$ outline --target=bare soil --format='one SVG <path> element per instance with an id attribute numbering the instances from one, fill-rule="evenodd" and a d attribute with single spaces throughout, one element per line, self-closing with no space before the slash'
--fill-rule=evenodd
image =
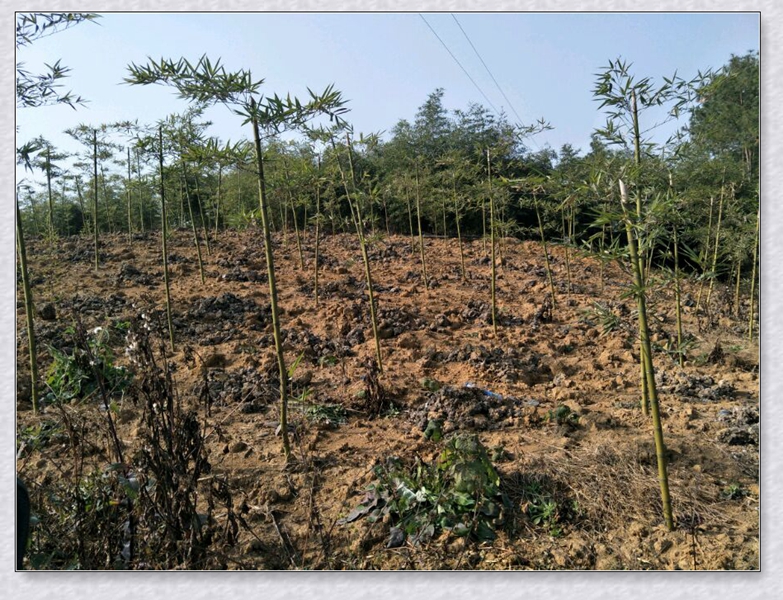
<path id="1" fill-rule="evenodd" d="M 425 239 L 430 289 L 422 284 L 418 254 L 405 236 L 375 240 L 371 248 L 385 371 L 378 379 L 387 403 L 382 417 L 369 416 L 362 393 L 374 351 L 361 255 L 354 236 L 325 236 L 321 244 L 320 303 L 313 300 L 314 237 L 303 239 L 305 269 L 301 271 L 294 236 L 276 237 L 276 263 L 287 364 L 302 356 L 292 381 L 294 398 L 309 389 L 305 403 L 291 402 L 296 468 L 286 467 L 278 434 L 278 389 L 263 247 L 257 230 L 221 232 L 205 259 L 206 281 L 202 286 L 190 232 L 177 229 L 169 243 L 176 350 L 170 357 L 180 398 L 196 406 L 208 385 L 209 426 L 219 433 L 207 439 L 213 473 L 227 474 L 234 500 L 253 532 L 242 529 L 238 545 L 227 550 L 226 568 L 265 569 L 759 569 L 759 393 L 757 344 L 746 341 L 745 305 L 737 321 L 731 315 L 732 290 L 717 286 L 712 296 L 713 318 L 694 308 L 698 284 L 685 282 L 684 330 L 697 341 L 682 369 L 665 349 L 675 334 L 673 285 L 661 285 L 651 298 L 653 340 L 659 349 L 655 358 L 676 530 L 668 533 L 663 525 L 651 420 L 639 410 L 639 368 L 634 299 L 626 295 L 630 278 L 616 263 L 607 263 L 602 281 L 597 259 L 570 251 L 572 288 L 569 294 L 564 248 L 549 248 L 558 292 L 556 307 L 546 307 L 549 291 L 541 245 L 505 239 L 498 271 L 498 333 L 493 334 L 489 309 L 489 262 L 480 239 L 465 243 L 468 280 L 462 281 L 457 239 Z M 373 478 L 372 467 L 392 456 L 433 461 L 444 445 L 424 437 L 429 421 L 440 418 L 445 438 L 456 432 L 475 432 L 491 454 L 513 508 L 514 527 L 501 529 L 493 542 L 476 543 L 446 533 L 418 546 L 410 540 L 388 549 L 389 521 L 336 523 L 358 505 Z M 103 237 L 100 270 L 94 273 L 91 240 L 85 238 L 28 244 L 37 313 L 36 326 L 43 377 L 51 360 L 48 346 L 67 347 L 66 329 L 77 315 L 87 328 L 114 326 L 145 312 L 160 315 L 164 307 L 160 238 L 155 234 L 137 237 L 130 248 L 126 237 Z M 17 308 L 17 432 L 51 417 L 52 407 L 35 416 L 31 410 L 23 296 L 19 285 Z M 18 454 L 18 473 L 35 487 L 69 471 L 65 448 L 53 444 Z M 524 510 L 525 487 L 532 482 L 547 490 L 561 509 L 556 530 L 534 523 Z M 131 448 L 141 419 L 131 397 L 123 399 L 118 435 Z M 346 411 L 342 423 L 306 418 L 307 407 L 341 405 Z M 96 432 L 94 463 L 109 462 L 109 449 Z M 615 328 L 604 332 L 596 302 L 616 316 Z M 548 414 L 564 404 L 578 417 L 560 424 Z M 126 364 L 122 335 L 111 339 L 118 364 Z M 88 401 L 69 406 L 67 410 L 98 413 L 97 405 Z M 186 362 L 185 345 L 193 348 L 199 360 Z"/>

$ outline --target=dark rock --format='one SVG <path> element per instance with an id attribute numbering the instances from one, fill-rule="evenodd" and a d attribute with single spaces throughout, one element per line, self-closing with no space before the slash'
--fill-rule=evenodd
<path id="1" fill-rule="evenodd" d="M 54 304 L 50 303 L 46 303 L 38 309 L 38 316 L 42 319 L 46 321 L 53 321 L 57 319 L 56 310 Z"/>

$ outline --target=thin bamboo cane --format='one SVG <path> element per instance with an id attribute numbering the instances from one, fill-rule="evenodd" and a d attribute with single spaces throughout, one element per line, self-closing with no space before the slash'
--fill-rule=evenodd
<path id="1" fill-rule="evenodd" d="M 486 152 L 487 158 L 487 175 L 490 211 L 490 232 L 491 254 L 491 316 L 493 329 L 493 333 L 497 336 L 496 295 L 496 267 L 495 244 L 495 230 L 494 201 L 492 192 L 491 169 L 490 151 L 488 148 Z"/>
<path id="2" fill-rule="evenodd" d="M 159 161 L 160 183 L 161 211 L 162 233 L 162 249 L 164 280 L 166 309 L 170 343 L 172 352 L 175 351 L 174 332 L 172 317 L 172 305 L 170 291 L 168 263 L 167 242 L 168 230 L 165 197 L 164 172 L 163 173 L 164 162 L 162 125 L 159 129 Z"/>
<path id="3" fill-rule="evenodd" d="M 666 451 L 663 437 L 651 350 L 647 320 L 644 285 L 640 271 L 637 243 L 633 233 L 632 224 L 626 207 L 627 203 L 627 191 L 624 181 L 619 181 L 622 208 L 624 213 L 629 252 L 634 274 L 634 283 L 636 288 L 638 309 L 639 327 L 642 345 L 646 351 L 642 352 L 642 356 L 647 383 L 647 390 L 650 407 L 652 413 L 653 427 L 664 520 L 669 531 L 674 530 L 674 525 L 668 481 Z"/>
<path id="4" fill-rule="evenodd" d="M 37 414 L 39 409 L 38 386 L 38 367 L 37 362 L 36 339 L 34 328 L 34 319 L 33 300 L 27 264 L 27 260 L 21 216 L 17 198 L 16 203 L 16 224 L 17 244 L 24 296 L 25 309 L 28 338 L 28 345 L 30 360 L 31 382 L 31 397 L 33 412 Z"/>
<path id="5" fill-rule="evenodd" d="M 256 159 L 259 202 L 261 217 L 270 294 L 270 303 L 276 354 L 280 381 L 280 426 L 283 449 L 286 461 L 290 460 L 291 450 L 288 432 L 288 377 L 283 350 L 279 316 L 278 301 L 273 252 L 269 223 L 266 188 L 263 166 L 263 156 L 261 148 L 259 126 L 256 114 L 256 100 L 251 99 L 251 122 L 253 130 Z"/>

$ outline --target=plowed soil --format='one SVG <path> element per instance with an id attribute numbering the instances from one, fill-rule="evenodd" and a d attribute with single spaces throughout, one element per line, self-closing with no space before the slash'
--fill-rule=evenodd
<path id="1" fill-rule="evenodd" d="M 228 551 L 227 568 L 266 569 L 759 569 L 759 415 L 758 344 L 747 342 L 747 305 L 733 318 L 733 291 L 717 285 L 711 296 L 712 315 L 695 306 L 699 284 L 684 282 L 684 327 L 694 341 L 682 368 L 672 353 L 675 325 L 673 285 L 660 285 L 651 296 L 652 334 L 676 530 L 668 533 L 663 523 L 651 419 L 640 412 L 635 300 L 627 295 L 630 275 L 612 261 L 603 268 L 595 258 L 570 250 L 570 292 L 564 247 L 549 248 L 557 291 L 557 306 L 548 306 L 549 288 L 541 244 L 505 239 L 498 265 L 498 324 L 494 334 L 490 314 L 490 264 L 481 239 L 465 242 L 467 280 L 462 280 L 457 239 L 425 239 L 429 287 L 425 290 L 418 254 L 406 236 L 377 239 L 370 248 L 385 372 L 378 378 L 384 401 L 380 417 L 367 413 L 367 368 L 375 353 L 361 255 L 356 239 L 347 235 L 326 236 L 321 243 L 320 303 L 313 298 L 314 235 L 303 238 L 303 270 L 293 235 L 274 238 L 286 363 L 302 358 L 293 374 L 291 416 L 296 468 L 286 468 L 278 434 L 278 385 L 263 246 L 258 231 L 223 231 L 204 255 L 206 281 L 202 285 L 190 232 L 176 230 L 170 243 L 171 291 L 177 351 L 169 355 L 181 401 L 197 406 L 206 398 L 212 408 L 206 422 L 220 433 L 207 438 L 212 473 L 227 474 L 231 494 L 253 532 L 241 529 L 239 543 Z M 479 543 L 444 534 L 419 545 L 407 538 L 400 547 L 388 548 L 389 521 L 336 523 L 360 502 L 375 465 L 392 456 L 429 461 L 438 456 L 445 442 L 425 438 L 424 430 L 436 418 L 446 439 L 456 432 L 475 432 L 491 454 L 513 508 L 517 528 L 499 531 L 495 541 Z M 100 271 L 94 272 L 90 238 L 30 242 L 28 253 L 38 316 L 35 322 L 43 377 L 52 359 L 48 347 L 68 348 L 67 328 L 78 317 L 86 328 L 113 328 L 143 313 L 159 316 L 165 308 L 159 236 L 139 234 L 130 247 L 126 237 L 103 237 Z M 19 285 L 17 311 L 17 432 L 60 414 L 48 406 L 37 416 L 31 410 L 23 296 Z M 54 443 L 20 450 L 17 469 L 33 488 L 72 469 L 66 449 Z M 535 523 L 524 510 L 525 485 L 548 490 L 561 509 L 556 529 Z M 122 400 L 119 437 L 132 448 L 141 416 L 131 397 Z M 114 334 L 110 342 L 118 364 L 127 364 L 124 337 Z M 95 465 L 110 461 L 110 449 L 96 432 Z M 69 404 L 67 411 L 100 413 L 96 401 Z M 551 416 L 563 405 L 575 416 L 560 422 Z M 198 360 L 186 360 L 186 345 Z"/>

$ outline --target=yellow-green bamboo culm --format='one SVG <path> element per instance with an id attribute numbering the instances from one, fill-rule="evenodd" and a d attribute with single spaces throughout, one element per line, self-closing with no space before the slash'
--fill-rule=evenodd
<path id="1" fill-rule="evenodd" d="M 320 240 L 321 207 L 320 190 L 320 184 L 321 158 L 319 154 L 317 160 L 318 165 L 315 189 L 316 197 L 316 209 L 315 232 L 315 247 L 314 270 L 314 295 L 315 305 L 319 306 L 319 262 Z"/>
<path id="2" fill-rule="evenodd" d="M 38 376 L 37 359 L 36 340 L 34 328 L 34 316 L 32 292 L 27 267 L 26 251 L 20 211 L 17 200 L 16 209 L 16 222 L 17 246 L 23 287 L 27 329 L 28 333 L 28 345 L 30 357 L 31 385 L 31 397 L 33 412 L 37 414 L 39 409 L 38 394 Z"/>
<path id="3" fill-rule="evenodd" d="M 99 269 L 99 240 L 98 217 L 98 184 L 97 161 L 97 131 L 93 129 L 93 179 L 94 209 L 93 213 L 94 255 L 94 268 L 97 273 Z"/>
<path id="4" fill-rule="evenodd" d="M 547 242 L 544 233 L 542 221 L 538 205 L 536 192 L 533 192 L 534 205 L 544 252 L 545 261 L 547 272 L 550 289 L 550 293 L 553 311 L 556 307 L 556 295 L 551 266 L 549 260 Z"/>
<path id="5" fill-rule="evenodd" d="M 624 182 L 620 180 L 619 185 L 628 241 L 628 247 L 637 295 L 639 325 L 639 329 L 643 351 L 641 356 L 646 377 L 648 398 L 652 415 L 654 436 L 658 468 L 658 472 L 664 520 L 669 531 L 674 530 L 674 525 L 668 481 L 667 469 L 666 450 L 663 437 L 655 379 L 647 320 L 645 292 L 641 275 L 637 243 L 634 236 L 632 224 L 627 209 L 627 190 Z"/>
<path id="6" fill-rule="evenodd" d="M 720 238 L 724 198 L 724 188 L 721 187 L 719 206 L 718 218 L 716 227 L 715 242 L 713 250 L 713 256 L 711 268 L 711 275 L 705 304 L 705 308 L 709 316 L 710 312 L 710 301 L 714 286 L 716 276 L 718 255 L 720 244 Z"/>
<path id="7" fill-rule="evenodd" d="M 273 252 L 271 239 L 263 165 L 263 156 L 261 147 L 259 126 L 256 114 L 256 100 L 251 99 L 251 122 L 253 130 L 256 161 L 259 203 L 264 241 L 264 245 L 270 295 L 270 304 L 276 353 L 280 382 L 280 428 L 284 455 L 287 462 L 291 457 L 291 450 L 288 432 L 288 377 L 282 345 Z"/>
<path id="8" fill-rule="evenodd" d="M 184 148 L 180 141 L 181 155 L 181 165 L 183 181 L 183 185 L 185 193 L 185 198 L 188 208 L 191 223 L 194 242 L 196 249 L 199 269 L 202 285 L 205 284 L 205 275 L 201 250 L 200 241 L 197 228 L 194 217 L 187 179 L 187 174 L 184 156 Z"/>
<path id="9" fill-rule="evenodd" d="M 673 226 L 674 279 L 674 285 L 676 308 L 677 346 L 678 360 L 680 367 L 684 366 L 683 335 L 682 315 L 681 292 L 681 285 L 679 261 L 677 225 L 676 222 Z M 671 173 L 669 173 L 669 193 L 673 194 L 673 181 Z"/>
<path id="10" fill-rule="evenodd" d="M 491 169 L 490 152 L 487 148 L 487 163 L 488 191 L 490 207 L 490 226 L 491 262 L 491 316 L 493 329 L 493 333 L 497 335 L 496 300 L 496 262 L 495 249 L 496 245 L 495 230 L 494 199 L 493 201 L 491 174 Z"/>
<path id="11" fill-rule="evenodd" d="M 419 186 L 418 159 L 416 162 L 415 178 L 416 188 L 416 208 L 418 225 L 419 245 L 420 255 L 422 270 L 423 281 L 425 289 L 428 289 L 428 281 L 424 248 L 423 235 L 421 221 L 420 192 Z"/>
<path id="12" fill-rule="evenodd" d="M 167 242 L 168 230 L 167 220 L 163 166 L 163 143 L 162 126 L 159 130 L 159 159 L 160 181 L 161 212 L 162 230 L 161 234 L 162 238 L 162 244 L 163 266 L 166 309 L 170 343 L 172 352 L 175 351 L 174 333 L 172 315 L 170 289 L 168 265 Z"/>
<path id="13" fill-rule="evenodd" d="M 365 242 L 362 219 L 359 202 L 354 203 L 351 199 L 345 173 L 339 162 L 339 156 L 337 162 L 343 185 L 352 215 L 359 240 L 362 253 L 365 270 L 371 321 L 376 351 L 376 359 L 379 371 L 383 374 L 383 367 L 374 297 L 374 291 L 370 264 Z M 346 142 L 348 149 L 348 155 L 351 178 L 355 188 L 355 174 L 353 165 L 352 148 L 349 136 L 346 133 Z M 336 147 L 333 137 L 331 142 L 336 154 Z"/>
<path id="14" fill-rule="evenodd" d="M 461 273 L 463 281 L 467 280 L 466 274 L 465 261 L 461 232 L 459 208 L 456 184 L 456 175 L 453 175 L 453 191 L 454 197 L 455 217 L 456 229 L 460 254 L 461 268 Z"/>
<path id="15" fill-rule="evenodd" d="M 760 220 L 760 207 L 757 213 L 757 221 L 754 245 L 753 262 L 751 278 L 750 303 L 749 311 L 748 340 L 752 342 L 753 338 L 753 331 L 755 291 L 756 275 L 758 260 L 758 255 Z"/>

